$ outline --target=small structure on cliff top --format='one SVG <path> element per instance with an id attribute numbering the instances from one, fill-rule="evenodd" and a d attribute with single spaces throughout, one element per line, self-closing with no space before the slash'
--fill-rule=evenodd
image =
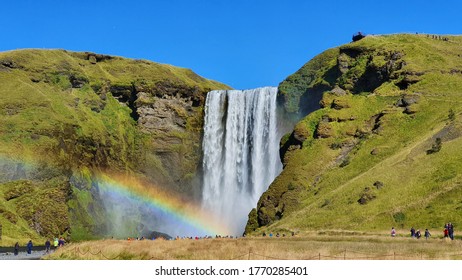
<path id="1" fill-rule="evenodd" d="M 353 42 L 359 41 L 360 40 L 364 38 L 365 37 L 367 36 L 365 34 L 361 32 L 356 32 L 358 33 L 353 34 L 352 38 Z"/>

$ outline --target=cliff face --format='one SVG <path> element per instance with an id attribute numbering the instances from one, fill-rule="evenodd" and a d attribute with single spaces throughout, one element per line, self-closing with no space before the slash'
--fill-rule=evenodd
<path id="1" fill-rule="evenodd" d="M 457 147 L 462 143 L 461 121 L 459 115 L 462 110 L 462 55 L 460 51 L 462 41 L 460 37 L 442 37 L 427 35 L 394 35 L 390 36 L 369 36 L 359 41 L 326 51 L 313 59 L 279 85 L 279 101 L 288 113 L 304 116 L 291 133 L 282 138 L 280 153 L 285 168 L 259 200 L 257 208 L 250 213 L 246 232 L 261 231 L 304 231 L 324 229 L 386 230 L 392 226 L 399 228 L 422 227 L 439 228 L 449 220 L 462 223 L 457 209 L 462 209 L 459 204 L 462 194 L 460 186 L 462 167 L 459 161 L 462 155 Z"/>
<path id="2" fill-rule="evenodd" d="M 212 89 L 228 89 L 226 85 L 205 79 L 189 70 L 142 60 L 133 60 L 91 53 L 80 53 L 57 50 L 21 50 L 0 53 L 0 220 L 3 230 L 3 242 L 9 242 L 8 238 L 23 239 L 68 235 L 74 238 L 92 238 L 105 231 L 103 210 L 98 195 L 98 185 L 94 177 L 95 172 L 102 171 L 135 175 L 157 185 L 193 197 L 197 192 L 196 173 L 200 167 L 201 148 L 200 144 L 205 94 Z"/>

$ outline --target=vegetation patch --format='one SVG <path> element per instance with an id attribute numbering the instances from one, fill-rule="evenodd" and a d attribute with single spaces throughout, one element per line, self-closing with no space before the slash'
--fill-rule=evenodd
<path id="1" fill-rule="evenodd" d="M 393 215 L 394 221 L 397 223 L 401 224 L 405 221 L 406 217 L 404 213 L 402 212 L 398 212 L 394 214 Z"/>
<path id="2" fill-rule="evenodd" d="M 434 143 L 432 145 L 431 149 L 427 150 L 427 154 L 431 154 L 436 153 L 440 151 L 442 147 L 442 139 L 438 137 L 439 138 L 436 138 Z"/>
<path id="3" fill-rule="evenodd" d="M 33 185 L 31 181 L 24 180 L 22 181 L 15 181 L 6 183 L 1 186 L 3 188 L 7 190 L 5 191 L 4 192 L 4 197 L 6 201 L 8 201 L 20 197 L 25 194 L 30 193 L 32 192 L 34 188 Z"/>
<path id="4" fill-rule="evenodd" d="M 377 196 L 375 192 L 369 187 L 365 187 L 360 196 L 360 197 L 357 202 L 362 205 L 364 205 L 375 199 L 376 199 Z"/>
<path id="5" fill-rule="evenodd" d="M 346 230 L 388 230 L 392 227 L 440 227 L 450 220 L 454 223 L 462 223 L 456 213 L 460 207 L 460 179 L 462 156 L 457 145 L 462 145 L 460 130 L 462 107 L 460 98 L 462 59 L 459 55 L 462 37 L 453 35 L 446 40 L 436 40 L 427 35 L 398 34 L 383 36 L 369 36 L 359 41 L 326 51 L 313 59 L 279 85 L 279 101 L 284 103 L 286 112 L 306 112 L 305 116 L 299 121 L 281 149 L 284 169 L 258 202 L 257 211 L 259 226 L 253 233 L 258 234 L 262 229 L 275 231 L 282 228 L 289 229 L 324 230 L 332 228 Z M 297 199 L 293 204 L 282 195 L 291 183 L 297 185 Z M 284 203 L 284 214 L 278 220 L 275 215 L 280 204 Z M 313 107 L 301 101 L 317 99 L 319 104 Z M 270 195 L 271 201 L 265 200 Z"/>

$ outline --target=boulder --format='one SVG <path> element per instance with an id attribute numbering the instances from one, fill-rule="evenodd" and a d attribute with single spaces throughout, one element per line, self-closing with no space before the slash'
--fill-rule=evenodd
<path id="1" fill-rule="evenodd" d="M 405 95 L 402 100 L 404 105 L 407 106 L 414 104 L 419 102 L 420 98 L 421 97 L 417 94 L 412 94 L 414 95 Z"/>
<path id="2" fill-rule="evenodd" d="M 421 80 L 421 77 L 416 75 L 406 75 L 402 80 L 396 83 L 397 86 L 402 90 L 404 90 L 408 88 L 409 86 L 418 82 Z"/>
<path id="3" fill-rule="evenodd" d="M 296 125 L 293 132 L 293 137 L 301 144 L 312 135 L 312 133 L 307 127 L 304 123 L 300 123 Z"/>
<path id="4" fill-rule="evenodd" d="M 95 64 L 97 63 L 97 60 L 95 56 L 94 55 L 90 55 L 89 54 L 88 59 L 90 62 L 90 63 Z"/>
<path id="5" fill-rule="evenodd" d="M 369 187 L 365 187 L 365 188 L 362 193 L 360 197 L 357 201 L 359 204 L 364 205 L 373 200 L 377 197 L 376 196 L 373 192 Z"/>
<path id="6" fill-rule="evenodd" d="M 375 181 L 373 185 L 377 188 L 375 189 L 381 189 L 384 185 L 384 183 L 380 181 L 376 181 L 376 183 Z"/>
<path id="7" fill-rule="evenodd" d="M 420 98 L 420 94 L 416 93 L 417 94 L 407 94 L 405 95 L 396 102 L 395 105 L 398 107 L 405 107 L 404 113 L 409 114 L 414 114 L 418 111 L 416 107 L 416 104 L 419 102 Z"/>
<path id="8" fill-rule="evenodd" d="M 340 110 L 346 108 L 350 108 L 348 101 L 341 99 L 334 99 L 331 104 L 331 108 L 335 109 L 336 110 Z"/>
<path id="9" fill-rule="evenodd" d="M 16 62 L 10 59 L 3 59 L 5 60 L 0 60 L 0 68 L 7 68 L 12 69 L 21 68 Z"/>
<path id="10" fill-rule="evenodd" d="M 69 77 L 69 80 L 72 86 L 72 88 L 80 88 L 82 87 L 90 81 L 86 78 L 86 77 L 73 74 L 72 73 Z"/>
<path id="11" fill-rule="evenodd" d="M 321 122 L 317 125 L 315 135 L 316 138 L 328 138 L 333 136 L 333 131 L 331 125 L 327 122 Z"/>
<path id="12" fill-rule="evenodd" d="M 403 112 L 403 113 L 411 115 L 416 113 L 418 112 L 418 108 L 417 110 L 416 106 L 407 106 Z"/>
<path id="13" fill-rule="evenodd" d="M 338 68 L 341 73 L 344 74 L 349 71 L 349 63 L 350 59 L 348 55 L 344 53 L 343 53 L 341 54 L 340 54 L 337 60 Z"/>
<path id="14" fill-rule="evenodd" d="M 337 96 L 342 96 L 347 94 L 347 92 L 343 89 L 338 86 L 335 86 L 334 89 L 331 90 L 331 93 Z"/>

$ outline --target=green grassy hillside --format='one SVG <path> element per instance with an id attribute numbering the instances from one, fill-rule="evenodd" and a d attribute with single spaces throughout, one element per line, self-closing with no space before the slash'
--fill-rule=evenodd
<path id="1" fill-rule="evenodd" d="M 135 60 L 99 54 L 70 52 L 62 50 L 19 50 L 0 53 L 0 222 L 2 229 L 0 244 L 13 245 L 14 241 L 66 235 L 75 238 L 93 238 L 104 231 L 104 218 L 98 198 L 97 184 L 94 180 L 94 172 L 98 170 L 134 174 L 151 182 L 182 193 L 193 194 L 195 174 L 200 165 L 200 142 L 205 94 L 212 89 L 227 89 L 226 85 L 202 78 L 190 70 L 143 60 Z"/>
<path id="2" fill-rule="evenodd" d="M 362 40 L 329 50 L 316 57 L 279 85 L 280 100 L 288 113 L 309 113 L 295 127 L 294 131 L 283 138 L 281 145 L 284 169 L 260 199 L 257 208 L 250 213 L 246 231 L 301 231 L 331 229 L 384 231 L 392 228 L 442 228 L 445 223 L 451 221 L 456 229 L 462 226 L 462 136 L 462 36 L 403 35 L 369 36 Z"/>

